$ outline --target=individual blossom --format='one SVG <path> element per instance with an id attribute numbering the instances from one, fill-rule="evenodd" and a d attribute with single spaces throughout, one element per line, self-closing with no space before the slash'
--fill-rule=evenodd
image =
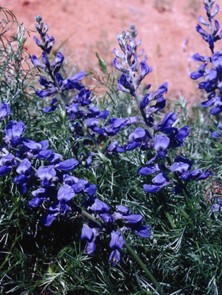
<path id="1" fill-rule="evenodd" d="M 65 216 L 69 211 L 70 213 L 71 209 L 66 203 L 62 202 L 57 202 L 59 203 L 51 204 L 53 205 L 49 207 L 47 211 L 47 214 L 42 217 L 41 220 L 44 225 L 48 227 L 54 222 L 58 215 L 59 216 Z"/>
<path id="2" fill-rule="evenodd" d="M 9 117 L 10 112 L 10 108 L 9 104 L 8 104 L 4 102 L 2 102 L 0 106 L 0 121 L 1 121 L 7 117 L 8 115 Z"/>
<path id="3" fill-rule="evenodd" d="M 55 111 L 57 108 L 58 104 L 58 100 L 55 98 L 53 98 L 50 104 L 50 106 L 46 107 L 45 106 L 42 110 L 43 113 L 50 113 L 48 112 Z"/>
<path id="4" fill-rule="evenodd" d="M 109 258 L 109 262 L 110 262 L 112 266 L 116 266 L 116 265 L 120 260 L 120 251 L 122 248 L 124 244 L 124 240 L 121 233 L 118 231 L 113 231 L 111 234 L 111 240 L 109 245 L 112 251 Z"/>
<path id="5" fill-rule="evenodd" d="M 13 168 L 17 166 L 17 162 L 13 154 L 10 153 L 6 150 L 5 149 L 2 153 L 0 160 L 0 176 L 4 176 L 10 172 L 11 172 Z"/>
<path id="6" fill-rule="evenodd" d="M 13 182 L 17 184 L 18 188 L 21 193 L 25 193 L 27 190 L 29 185 L 31 185 L 33 175 L 33 171 L 31 162 L 26 158 L 22 160 L 21 161 L 18 166 L 17 165 L 16 171 L 18 175 L 15 178 L 14 176 Z"/>
<path id="7" fill-rule="evenodd" d="M 21 121 L 17 122 L 18 121 L 10 121 L 6 127 L 5 130 L 5 134 L 4 141 L 8 144 L 12 144 L 10 145 L 15 146 L 17 145 L 21 142 L 22 136 L 26 128 L 25 124 Z"/>
<path id="8" fill-rule="evenodd" d="M 55 179 L 56 175 L 56 171 L 53 166 L 40 166 L 37 171 L 37 175 L 41 181 L 41 185 L 44 187 L 50 186 Z"/>
<path id="9" fill-rule="evenodd" d="M 162 188 L 169 184 L 169 180 L 167 176 L 162 172 L 158 174 L 152 179 L 152 184 L 144 184 L 144 186 L 143 187 L 145 192 L 151 193 L 155 193 L 159 192 Z"/>
<path id="10" fill-rule="evenodd" d="M 79 164 L 77 160 L 73 158 L 69 159 L 68 159 L 59 163 L 55 165 L 55 168 L 62 171 L 70 171 L 76 168 L 78 165 Z"/>
<path id="11" fill-rule="evenodd" d="M 220 198 L 214 198 L 213 205 L 211 207 L 211 212 L 215 213 L 220 212 L 222 211 L 222 199 Z"/>
<path id="12" fill-rule="evenodd" d="M 85 250 L 84 248 L 84 253 L 90 255 L 94 253 L 96 249 L 96 238 L 100 231 L 100 229 L 99 228 L 95 228 L 91 227 L 86 224 L 83 224 L 81 235 L 81 240 L 86 241 Z"/>
<path id="13" fill-rule="evenodd" d="M 31 193 L 34 198 L 32 198 L 29 202 L 29 206 L 33 208 L 38 207 L 42 204 L 42 203 L 47 197 L 47 189 L 45 188 L 39 187 L 41 188 L 39 188 Z"/>

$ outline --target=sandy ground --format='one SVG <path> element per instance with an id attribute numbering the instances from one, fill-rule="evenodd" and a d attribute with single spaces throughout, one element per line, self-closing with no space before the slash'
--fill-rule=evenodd
<path id="1" fill-rule="evenodd" d="M 32 38 L 34 34 L 34 19 L 36 15 L 41 15 L 50 28 L 49 33 L 56 38 L 56 46 L 59 47 L 64 41 L 64 44 L 61 49 L 69 58 L 70 63 L 77 64 L 82 69 L 97 68 L 97 60 L 95 56 L 95 51 L 99 52 L 100 56 L 110 65 L 113 57 L 112 51 L 114 47 L 118 47 L 116 39 L 116 35 L 123 30 L 128 28 L 130 24 L 135 24 L 139 34 L 139 38 L 143 41 L 142 46 L 149 58 L 149 64 L 153 69 L 153 73 L 149 75 L 149 80 L 156 86 L 166 81 L 169 83 L 169 91 L 176 98 L 181 94 L 185 96 L 188 101 L 194 100 L 198 100 L 198 95 L 196 91 L 196 83 L 190 80 L 189 73 L 191 70 L 195 70 L 197 65 L 191 59 L 192 54 L 199 52 L 203 54 L 209 54 L 207 46 L 202 40 L 195 30 L 198 15 L 203 14 L 202 0 L 57 0 L 1 0 L 0 5 L 13 11 L 19 21 L 23 23 L 30 31 L 30 36 L 27 40 L 27 48 L 30 53 L 39 53 Z M 217 19 L 222 19 L 221 11 Z"/>

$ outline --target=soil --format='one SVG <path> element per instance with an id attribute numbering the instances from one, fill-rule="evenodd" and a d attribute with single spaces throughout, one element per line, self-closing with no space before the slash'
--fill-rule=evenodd
<path id="1" fill-rule="evenodd" d="M 149 58 L 149 65 L 153 67 L 153 72 L 149 76 L 148 80 L 152 82 L 154 87 L 156 87 L 166 81 L 169 83 L 169 93 L 176 100 L 181 94 L 189 101 L 199 101 L 199 95 L 197 91 L 197 84 L 189 78 L 189 73 L 197 67 L 196 63 L 192 61 L 192 55 L 197 52 L 204 54 L 209 54 L 209 50 L 206 44 L 195 30 L 197 19 L 200 14 L 204 15 L 202 0 L 58 0 L 1 0 L 0 5 L 13 11 L 19 22 L 22 22 L 29 31 L 30 36 L 28 36 L 26 45 L 28 52 L 38 54 L 39 52 L 33 40 L 35 28 L 35 15 L 41 15 L 43 19 L 49 26 L 49 34 L 54 36 L 56 40 L 56 47 L 63 51 L 68 58 L 69 64 L 78 65 L 79 69 L 87 70 L 91 68 L 98 69 L 95 51 L 111 66 L 113 57 L 112 51 L 114 47 L 118 47 L 116 39 L 116 35 L 122 31 L 128 29 L 129 25 L 134 24 L 137 28 L 139 37 L 142 41 L 141 49 L 143 47 Z M 222 19 L 221 11 L 216 19 Z"/>

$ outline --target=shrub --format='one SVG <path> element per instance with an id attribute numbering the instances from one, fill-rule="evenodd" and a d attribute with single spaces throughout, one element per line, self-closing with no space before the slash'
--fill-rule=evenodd
<path id="1" fill-rule="evenodd" d="M 221 147 L 220 139 L 221 85 L 221 51 L 214 52 L 214 43 L 222 38 L 222 34 L 219 30 L 219 22 L 214 19 L 219 9 L 214 1 L 204 0 L 208 22 L 200 16 L 199 20 L 210 32 L 198 25 L 197 30 L 210 47 L 212 57 L 205 57 L 195 54 L 194 59 L 202 63 L 198 70 L 190 75 L 192 79 L 202 79 L 198 86 L 208 94 L 208 100 L 202 104 L 211 107 L 211 114 L 215 116 L 219 130 L 214 130 L 211 138 L 212 122 L 200 108 L 195 110 L 195 116 L 189 117 L 186 110 L 186 103 L 182 101 L 166 106 L 167 82 L 155 90 L 143 80 L 153 70 L 147 63 L 147 56 L 138 53 L 137 29 L 133 26 L 117 36 L 119 49 L 115 48 L 113 66 L 117 71 L 113 74 L 106 65 L 105 61 L 97 55 L 101 72 L 98 81 L 105 81 L 106 92 L 98 99 L 83 82 L 88 73 L 81 71 L 69 76 L 63 52 L 53 52 L 54 38 L 48 34 L 48 27 L 39 15 L 35 18 L 38 37 L 33 38 L 42 51 L 41 57 L 30 55 L 30 63 L 24 50 L 25 30 L 10 12 L 2 8 L 1 12 L 5 19 L 2 23 L 1 56 L 2 61 L 0 119 L 2 127 L 0 163 L 1 209 L 1 293 L 9 294 L 218 294 L 221 287 L 221 231 L 220 166 L 219 162 Z M 16 23 L 18 29 L 17 34 L 10 38 L 4 26 Z"/>

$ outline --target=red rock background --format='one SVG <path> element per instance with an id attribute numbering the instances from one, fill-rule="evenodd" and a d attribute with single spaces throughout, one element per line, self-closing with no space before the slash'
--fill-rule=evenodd
<path id="1" fill-rule="evenodd" d="M 36 15 L 41 15 L 43 19 L 49 26 L 49 34 L 53 35 L 56 39 L 56 46 L 58 47 L 65 42 L 61 49 L 69 58 L 69 62 L 77 65 L 82 69 L 97 68 L 97 59 L 94 52 L 98 51 L 100 55 L 108 64 L 112 64 L 112 49 L 117 46 L 116 35 L 123 30 L 128 28 L 130 24 L 135 24 L 137 28 L 139 35 L 143 42 L 141 47 L 145 49 L 145 51 L 149 58 L 149 64 L 153 69 L 153 73 L 149 75 L 149 80 L 156 86 L 166 81 L 169 83 L 169 92 L 176 98 L 180 95 L 184 95 L 188 101 L 194 100 L 198 100 L 198 95 L 196 91 L 196 83 L 190 80 L 189 73 L 191 70 L 195 70 L 197 65 L 191 59 L 192 54 L 198 52 L 205 54 L 209 53 L 207 45 L 195 31 L 195 27 L 197 23 L 197 18 L 200 14 L 204 15 L 202 0 L 57 0 L 1 0 L 0 5 L 13 11 L 19 21 L 23 23 L 30 31 L 30 36 L 27 41 L 27 48 L 30 53 L 34 53 L 38 52 L 32 38 L 35 29 L 34 24 L 34 19 Z M 222 16 L 221 11 L 217 18 L 222 24 Z M 222 46 L 222 41 L 220 45 L 220 49 Z M 218 0 L 217 3 L 222 2 Z"/>

